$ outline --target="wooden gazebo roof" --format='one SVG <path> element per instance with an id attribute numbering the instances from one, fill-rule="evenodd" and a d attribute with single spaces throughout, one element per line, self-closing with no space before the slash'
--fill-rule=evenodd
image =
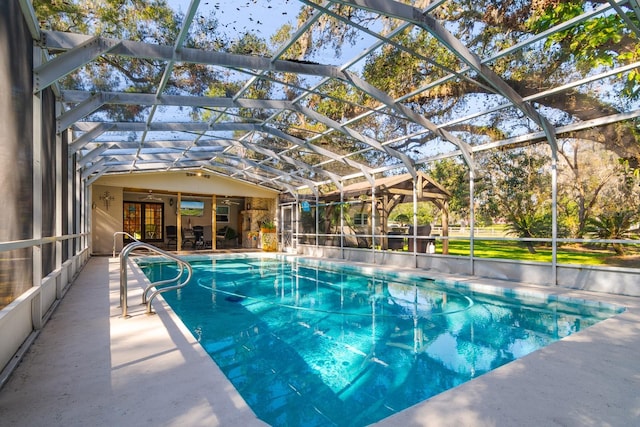
<path id="1" fill-rule="evenodd" d="M 365 181 L 343 187 L 343 196 L 345 200 L 349 198 L 355 198 L 364 195 L 371 196 L 374 187 L 376 198 L 387 196 L 395 201 L 394 205 L 413 201 L 413 178 L 411 174 L 407 173 L 401 175 L 397 175 L 376 179 L 374 186 Z M 423 172 L 417 172 L 417 201 L 432 201 L 439 205 L 451 198 L 451 194 L 431 177 Z M 340 200 L 340 191 L 335 191 L 322 195 L 321 199 L 325 201 L 336 201 Z"/>

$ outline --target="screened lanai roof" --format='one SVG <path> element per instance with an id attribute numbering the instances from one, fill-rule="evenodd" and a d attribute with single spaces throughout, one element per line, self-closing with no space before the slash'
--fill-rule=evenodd
<path id="1" fill-rule="evenodd" d="M 556 144 L 564 138 L 599 140 L 622 158 L 637 159 L 640 151 L 636 142 L 638 43 L 640 12 L 637 0 L 569 2 L 545 0 L 520 1 L 258 0 L 167 0 L 171 18 L 149 8 L 163 2 L 123 0 L 118 10 L 101 9 L 107 3 L 78 0 L 59 2 L 19 0 L 43 55 L 34 70 L 35 92 L 51 87 L 62 104 L 56 121 L 60 132 L 71 131 L 70 155 L 76 155 L 84 177 L 89 183 L 106 174 L 202 169 L 291 193 L 307 188 L 330 192 L 355 182 L 370 182 L 377 177 L 414 172 L 437 159 L 455 157 L 473 169 L 477 152 L 534 143 Z"/>

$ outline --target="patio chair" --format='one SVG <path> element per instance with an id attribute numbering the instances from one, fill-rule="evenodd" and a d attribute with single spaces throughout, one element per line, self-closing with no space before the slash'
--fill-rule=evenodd
<path id="1" fill-rule="evenodd" d="M 165 227 L 165 233 L 167 240 L 167 245 L 168 247 L 173 246 L 177 246 L 177 227 L 172 225 L 170 225 Z"/>
<path id="2" fill-rule="evenodd" d="M 195 243 L 195 249 L 203 249 L 204 247 L 204 237 L 203 239 L 204 231 L 204 227 L 202 226 L 193 226 L 193 230 Z"/>
<path id="3" fill-rule="evenodd" d="M 237 232 L 231 227 L 226 226 L 220 229 L 216 235 L 216 244 L 218 248 L 224 248 L 228 246 L 231 247 L 237 247 Z"/>
<path id="4" fill-rule="evenodd" d="M 192 248 L 195 248 L 195 235 L 193 229 L 188 229 L 182 228 L 182 243 L 183 249 L 186 244 L 190 244 Z"/>
<path id="5" fill-rule="evenodd" d="M 145 227 L 145 240 L 155 240 L 156 238 L 156 225 L 154 224 L 147 224 Z"/>
<path id="6" fill-rule="evenodd" d="M 416 252 L 421 253 L 427 253 L 427 247 L 429 242 L 435 242 L 435 238 L 426 239 L 422 238 L 416 240 Z M 416 232 L 416 236 L 430 236 L 431 232 L 431 225 L 423 225 L 417 227 Z M 414 235 L 413 226 L 410 226 L 408 232 L 409 252 L 413 252 L 414 241 L 413 236 Z"/>

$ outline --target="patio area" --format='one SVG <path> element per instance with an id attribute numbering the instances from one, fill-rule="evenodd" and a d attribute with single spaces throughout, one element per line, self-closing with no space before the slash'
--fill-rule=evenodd
<path id="1" fill-rule="evenodd" d="M 156 315 L 146 315 L 143 307 L 136 304 L 142 289 L 130 280 L 129 320 L 120 317 L 118 261 L 112 258 L 92 257 L 68 291 L 14 373 L 0 391 L 0 416 L 4 425 L 53 426 L 107 426 L 122 425 L 193 426 L 263 425 L 197 342 L 160 299 L 153 302 Z M 640 373 L 635 355 L 640 354 L 640 299 L 556 288 L 543 288 L 549 292 L 624 305 L 628 311 L 592 327 L 379 422 L 379 426 L 542 426 L 623 426 L 636 425 L 640 419 Z M 528 285 L 465 277 L 452 279 L 512 287 L 541 289 Z"/>

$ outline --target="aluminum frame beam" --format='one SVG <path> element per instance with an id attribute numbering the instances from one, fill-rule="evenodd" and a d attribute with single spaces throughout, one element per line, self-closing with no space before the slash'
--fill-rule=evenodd
<path id="1" fill-rule="evenodd" d="M 233 123 L 216 123 L 211 125 L 205 122 L 173 122 L 153 123 L 149 125 L 139 122 L 110 122 L 113 126 L 110 131 L 128 132 L 155 131 L 168 132 L 172 131 L 183 132 L 229 131 L 253 131 L 265 133 L 289 142 L 297 146 L 302 147 L 335 161 L 339 161 L 357 169 L 362 170 L 371 171 L 370 167 L 346 158 L 340 158 L 337 154 L 318 146 L 309 143 L 270 126 L 266 126 L 259 124 L 231 122 Z M 77 122 L 74 126 L 79 130 L 91 130 L 96 126 L 95 122 Z"/>
<path id="2" fill-rule="evenodd" d="M 252 144 L 244 140 L 229 140 L 228 143 L 236 147 L 246 149 L 263 155 L 270 159 L 281 161 L 297 167 L 302 170 L 319 175 L 327 176 L 339 189 L 342 186 L 340 182 L 342 178 L 335 174 L 321 168 L 315 167 L 304 162 L 292 158 L 286 155 L 279 154 L 272 150 L 255 144 Z M 297 175 L 292 173 L 287 173 L 286 176 L 294 177 Z M 280 178 L 283 178 L 282 173 L 286 171 L 280 171 Z"/>
<path id="3" fill-rule="evenodd" d="M 95 93 L 73 108 L 60 115 L 57 119 L 57 132 L 59 133 L 67 129 L 76 122 L 84 118 L 97 110 L 107 103 L 108 96 L 102 93 Z"/>
<path id="4" fill-rule="evenodd" d="M 159 95 L 138 93 L 116 92 L 101 92 L 104 96 L 105 104 L 122 105 L 147 105 L 170 106 L 213 108 L 238 108 L 261 109 L 273 109 L 277 110 L 284 109 L 293 110 L 295 107 L 292 101 L 241 98 L 237 99 L 222 97 L 187 96 L 181 95 Z M 93 95 L 89 92 L 76 90 L 63 90 L 61 93 L 61 101 L 67 103 L 80 103 L 85 101 Z"/>
<path id="5" fill-rule="evenodd" d="M 80 136 L 72 141 L 69 145 L 68 150 L 68 154 L 70 157 L 80 150 L 86 145 L 93 142 L 97 138 L 101 135 L 112 130 L 115 126 L 111 123 L 98 123 L 86 129 L 84 133 Z"/>
<path id="6" fill-rule="evenodd" d="M 71 48 L 57 56 L 53 59 L 35 68 L 33 72 L 34 76 L 34 93 L 39 92 L 53 84 L 57 81 L 100 56 L 113 51 L 120 47 L 122 43 L 116 40 L 110 40 L 97 36 L 85 36 L 83 42 Z M 43 42 L 46 46 L 47 37 L 44 37 Z M 49 35 L 45 30 L 44 35 Z"/>
<path id="7" fill-rule="evenodd" d="M 427 31 L 451 52 L 479 74 L 500 94 L 509 100 L 535 123 L 543 129 L 553 150 L 557 150 L 557 145 L 553 128 L 549 121 L 528 103 L 523 100 L 521 96 L 477 56 L 455 37 L 442 25 L 429 15 L 424 14 L 418 9 L 409 5 L 389 0 L 331 0 L 337 3 L 355 6 L 385 16 L 390 16 L 413 23 Z"/>
<path id="8" fill-rule="evenodd" d="M 418 124 L 424 127 L 445 140 L 453 144 L 459 148 L 463 154 L 465 161 L 470 169 L 476 170 L 476 166 L 467 143 L 461 140 L 454 135 L 444 129 L 440 128 L 436 124 L 402 104 L 395 102 L 390 96 L 369 84 L 369 83 L 352 73 L 347 73 L 351 81 L 353 81 L 355 86 L 361 88 L 372 96 L 390 107 L 395 109 Z"/>
<path id="9" fill-rule="evenodd" d="M 411 159 L 407 155 L 396 150 L 390 147 L 383 146 L 379 141 L 364 135 L 333 120 L 308 108 L 296 104 L 296 110 L 309 117 L 327 126 L 368 145 L 373 148 L 378 150 L 398 159 L 403 162 L 410 173 L 415 174 L 415 165 Z"/>
<path id="10" fill-rule="evenodd" d="M 66 33 L 54 31 L 42 31 L 45 35 L 43 42 L 43 48 L 55 50 L 75 50 L 87 43 L 97 43 L 109 47 L 103 53 L 126 57 L 182 62 L 199 64 L 214 65 L 236 69 L 262 70 L 276 72 L 300 74 L 339 78 L 342 74 L 341 70 L 335 66 L 288 60 L 278 60 L 272 61 L 271 58 L 220 52 L 207 51 L 191 48 L 185 48 L 177 52 L 171 47 L 131 41 L 87 36 L 79 34 Z"/>
<path id="11" fill-rule="evenodd" d="M 414 172 L 416 163 L 405 154 L 388 146 L 394 141 L 379 142 L 349 127 L 358 117 L 341 124 L 319 114 L 300 105 L 300 101 L 311 94 L 311 89 L 299 88 L 305 93 L 293 101 L 241 99 L 241 95 L 259 78 L 272 78 L 267 74 L 275 72 L 316 75 L 324 77 L 323 82 L 336 78 L 346 82 L 374 97 L 383 104 L 360 116 L 380 112 L 387 107 L 392 108 L 439 137 L 454 144 L 473 170 L 473 152 L 508 143 L 501 141 L 471 148 L 444 128 L 452 122 L 437 125 L 401 104 L 409 95 L 394 100 L 347 70 L 348 66 L 335 66 L 279 59 L 284 51 L 303 35 L 305 30 L 323 14 L 340 20 L 362 31 L 368 30 L 330 11 L 325 5 L 332 3 L 348 4 L 404 20 L 402 27 L 417 25 L 430 33 L 467 65 L 447 78 L 464 77 L 462 73 L 473 70 L 483 77 L 495 91 L 510 101 L 507 106 L 515 106 L 542 129 L 539 140 L 545 137 L 555 151 L 556 145 L 555 138 L 562 128 L 555 129 L 543 115 L 528 102 L 550 92 L 546 91 L 523 98 L 486 65 L 487 62 L 535 42 L 552 33 L 587 18 L 589 12 L 529 38 L 486 59 L 480 59 L 430 16 L 426 12 L 398 2 L 378 0 L 330 0 L 318 5 L 305 0 L 300 1 L 319 10 L 272 58 L 212 52 L 181 48 L 199 1 L 192 0 L 190 7 L 191 18 L 186 20 L 180 31 L 180 36 L 173 47 L 48 31 L 43 31 L 41 45 L 43 50 L 59 44 L 64 52 L 36 69 L 33 80 L 40 79 L 41 90 L 96 57 L 109 54 L 167 60 L 161 86 L 165 87 L 172 64 L 181 61 L 217 65 L 255 76 L 248 81 L 242 89 L 231 98 L 210 98 L 163 96 L 161 87 L 153 94 L 128 94 L 126 99 L 120 100 L 108 93 L 102 94 L 102 99 L 86 93 L 82 95 L 65 91 L 61 101 L 78 105 L 58 117 L 59 129 L 63 130 L 75 123 L 75 129 L 83 128 L 76 122 L 107 103 L 121 104 L 134 103 L 141 104 L 142 97 L 150 97 L 153 108 L 144 129 L 136 130 L 144 133 L 142 139 L 138 144 L 140 161 L 144 162 L 164 157 L 143 152 L 143 145 L 153 146 L 156 141 L 146 141 L 146 133 L 156 131 L 180 131 L 179 126 L 153 123 L 155 108 L 160 105 L 201 106 L 201 102 L 214 104 L 213 108 L 255 108 L 297 111 L 324 124 L 329 128 L 324 134 L 338 131 L 371 147 L 352 153 L 341 155 L 313 144 L 314 137 L 303 140 L 268 125 L 270 118 L 259 124 L 208 123 L 208 127 L 192 128 L 184 132 L 201 133 L 193 142 L 181 141 L 175 143 L 186 149 L 173 161 L 176 166 L 208 156 L 218 157 L 220 151 L 234 147 L 252 149 L 252 145 L 244 140 L 252 132 L 266 133 L 289 142 L 292 146 L 278 153 L 268 148 L 256 146 L 255 151 L 269 158 L 250 166 L 260 170 L 259 164 L 269 169 L 268 160 L 284 161 L 306 171 L 318 174 L 326 163 L 333 161 L 342 162 L 362 172 L 363 177 L 370 181 L 377 170 L 349 159 L 352 155 L 373 149 L 382 151 L 392 157 L 399 159 L 410 172 Z M 83 149 L 92 150 L 81 160 L 84 167 L 89 163 L 86 156 L 123 159 L 129 154 L 110 154 L 112 150 L 96 151 L 105 141 L 93 141 L 106 132 L 118 130 L 111 125 L 107 130 L 105 124 L 87 131 L 69 145 L 69 156 Z M 199 141 L 209 131 L 247 131 L 238 141 L 207 145 L 212 149 L 204 154 L 196 149 Z M 608 0 L 608 4 L 603 5 L 596 9 L 615 11 L 638 34 L 638 27 L 626 18 L 620 6 L 626 4 L 640 17 L 637 0 L 620 1 Z M 328 159 L 314 166 L 286 155 L 289 151 L 310 150 Z M 338 186 L 343 178 L 324 170 L 322 174 Z M 381 43 L 399 44 L 372 31 L 365 32 L 381 39 Z M 111 148 L 129 147 L 129 142 L 108 142 Z M 20 6 L 31 14 L 33 10 L 26 0 L 19 0 Z M 287 172 L 282 176 L 270 181 L 293 178 L 296 172 Z M 421 58 L 433 65 L 439 66 L 427 58 Z M 390 9 L 399 15 L 388 14 Z M 395 164 L 386 168 L 400 168 Z M 310 181 L 307 185 L 319 185 Z M 472 79 L 475 84 L 486 87 Z M 562 88 L 549 89 L 556 92 Z"/>

